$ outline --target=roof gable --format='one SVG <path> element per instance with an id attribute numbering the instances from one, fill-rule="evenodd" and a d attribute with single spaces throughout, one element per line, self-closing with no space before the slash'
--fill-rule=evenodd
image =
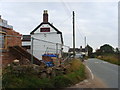
<path id="1" fill-rule="evenodd" d="M 58 32 L 56 33 L 61 35 L 61 41 L 63 45 L 63 41 L 62 32 L 61 33 L 58 29 L 48 22 L 47 23 L 43 22 L 39 25 L 30 33 L 31 35 L 34 34 L 35 31 L 39 28 L 40 28 L 40 26 L 44 25 L 42 24 L 47 24 L 51 26 L 55 31 L 56 31 Z"/>
<path id="2" fill-rule="evenodd" d="M 42 23 L 35 28 L 30 34 L 34 34 L 34 32 L 44 24 L 48 24 L 50 26 L 56 31 L 57 31 L 57 34 L 62 34 L 62 32 L 61 32 L 51 24 L 49 22 L 45 23 L 44 22 Z"/>

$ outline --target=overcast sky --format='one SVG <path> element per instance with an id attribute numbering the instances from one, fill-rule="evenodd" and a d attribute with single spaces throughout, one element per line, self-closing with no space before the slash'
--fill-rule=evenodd
<path id="1" fill-rule="evenodd" d="M 110 1 L 104 2 L 65 2 L 62 0 L 59 2 L 1 2 L 0 5 L 0 15 L 2 15 L 2 18 L 8 21 L 8 24 L 12 25 L 15 31 L 19 32 L 22 34 L 30 34 L 31 31 L 38 25 L 42 22 L 43 10 L 48 10 L 49 18 L 49 22 L 52 23 L 53 23 L 53 25 L 63 33 L 64 44 L 69 46 L 72 47 L 72 11 L 75 11 L 75 21 L 76 27 L 75 25 L 76 35 L 76 47 L 84 46 L 84 38 L 86 35 L 87 39 L 87 43 L 95 49 L 100 47 L 101 45 L 105 44 L 109 44 L 113 46 L 114 47 L 118 47 L 118 2 L 108 2 Z"/>

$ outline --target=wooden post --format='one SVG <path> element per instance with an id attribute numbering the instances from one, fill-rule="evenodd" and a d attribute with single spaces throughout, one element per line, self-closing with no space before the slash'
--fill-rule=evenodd
<path id="1" fill-rule="evenodd" d="M 31 62 L 33 65 L 33 39 L 35 38 L 31 37 Z"/>
<path id="2" fill-rule="evenodd" d="M 73 58 L 75 58 L 75 17 L 74 19 L 75 15 L 73 10 Z"/>

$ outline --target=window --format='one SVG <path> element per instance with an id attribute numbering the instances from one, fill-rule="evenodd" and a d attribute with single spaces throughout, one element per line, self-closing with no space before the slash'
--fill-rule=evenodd
<path id="1" fill-rule="evenodd" d="M 40 28 L 40 32 L 50 32 L 50 28 Z"/>
<path id="2" fill-rule="evenodd" d="M 5 41 L 4 40 L 4 36 L 1 32 L 0 35 L 0 48 L 4 48 Z"/>

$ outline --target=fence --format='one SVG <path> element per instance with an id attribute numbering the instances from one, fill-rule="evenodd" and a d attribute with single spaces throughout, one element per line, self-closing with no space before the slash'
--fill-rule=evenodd
<path id="1" fill-rule="evenodd" d="M 31 37 L 31 53 L 35 56 L 41 60 L 42 60 L 42 55 L 45 54 L 54 54 L 58 55 L 58 58 L 63 58 L 67 57 L 65 55 L 64 57 L 65 53 L 68 53 L 69 47 L 70 46 L 66 46 L 62 44 L 58 43 L 56 43 L 52 42 L 39 39 L 38 39 Z"/>
<path id="2" fill-rule="evenodd" d="M 62 45 L 64 44 L 56 43 L 52 42 L 39 39 L 31 37 L 30 39 L 32 40 L 30 42 L 29 40 L 29 44 L 27 40 L 25 44 L 25 41 L 23 44 L 21 40 L 23 37 L 23 36 L 7 35 L 1 34 L 0 38 L 1 40 L 0 39 L 1 48 L 7 49 L 7 47 L 14 46 L 20 46 L 22 45 L 31 55 L 32 53 L 31 57 L 31 61 L 33 64 L 33 57 L 34 55 L 37 59 L 42 60 L 42 55 L 47 54 L 54 54 L 59 56 L 56 58 L 61 58 L 64 60 L 62 61 L 67 61 L 69 59 L 70 55 L 70 53 L 68 53 L 68 51 L 70 47 L 68 46 Z M 24 47 L 28 46 L 30 47 L 29 49 Z"/>

